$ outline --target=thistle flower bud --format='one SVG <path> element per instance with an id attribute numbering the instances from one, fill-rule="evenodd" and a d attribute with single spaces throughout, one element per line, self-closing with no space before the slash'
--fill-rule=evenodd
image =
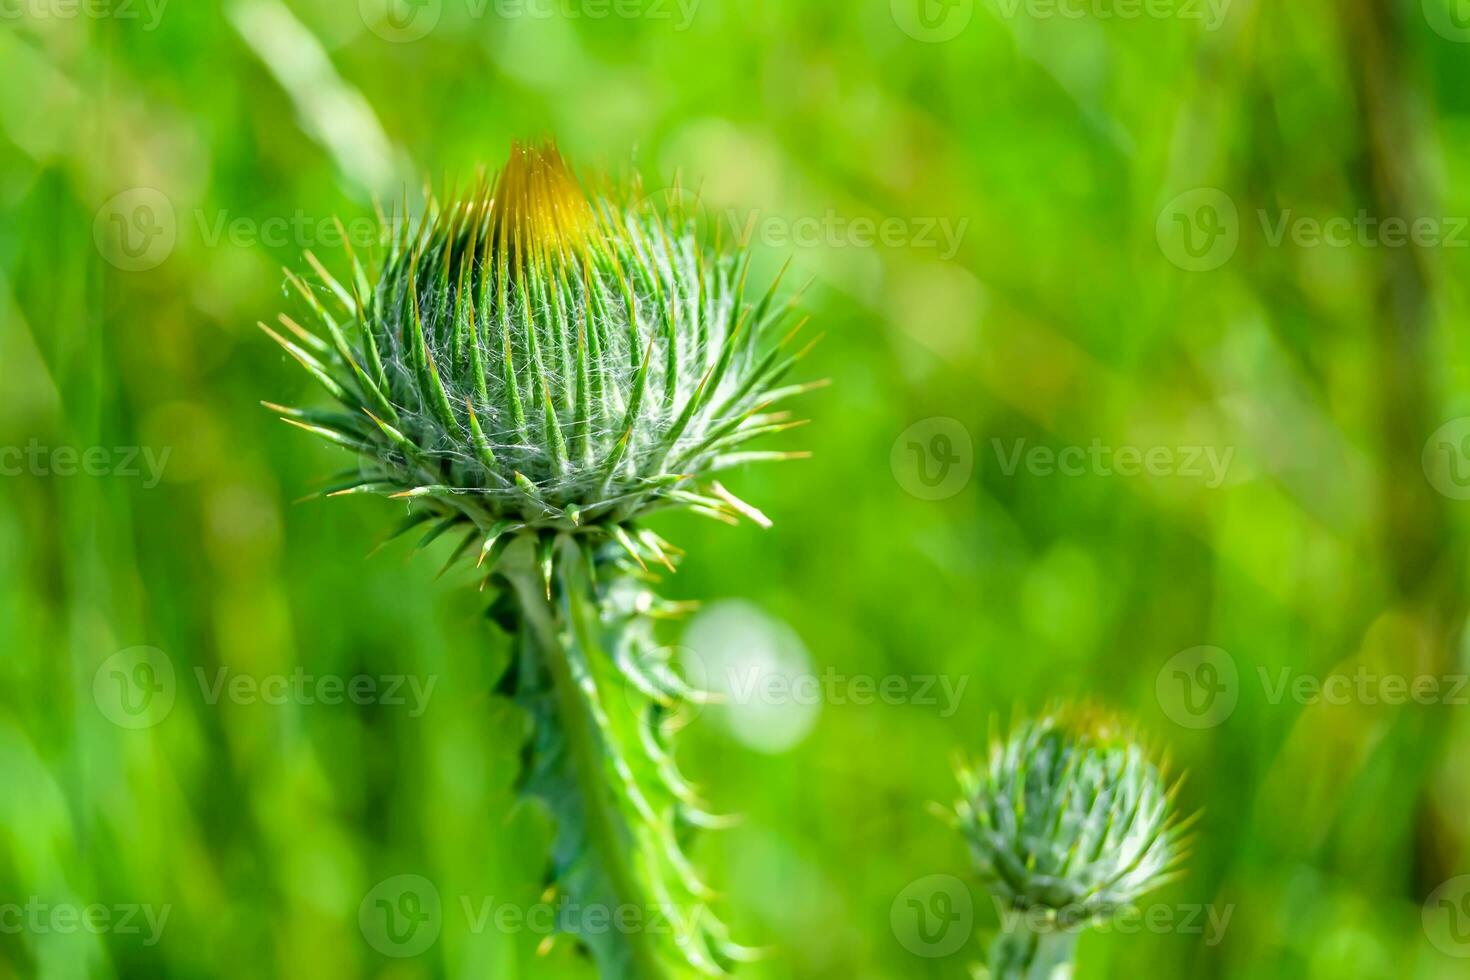
<path id="1" fill-rule="evenodd" d="M 990 947 L 989 976 L 994 980 L 1060 980 L 1071 976 L 1078 932 L 1088 924 L 1112 917 L 1176 875 L 1185 855 L 1183 837 L 1188 821 L 1179 821 L 1173 805 L 1178 784 L 1168 788 L 1161 767 L 1151 762 L 1130 731 L 1115 717 L 1092 707 L 1062 706 L 1017 726 L 1006 740 L 994 737 L 987 766 L 959 773 L 963 796 L 955 811 L 981 878 L 1000 904 L 1002 930 Z"/>
<path id="2" fill-rule="evenodd" d="M 536 148 L 517 145 L 500 176 L 442 205 L 434 201 L 416 227 L 399 221 L 374 279 L 349 248 L 350 274 L 340 281 L 308 252 L 319 288 L 287 273 L 318 333 L 283 315 L 287 335 L 265 327 L 347 411 L 284 410 L 287 420 L 360 453 L 361 469 L 333 490 L 421 499 L 444 520 L 475 525 L 488 552 L 509 531 L 548 530 L 610 536 L 642 560 L 658 558 L 620 527 L 653 510 L 677 505 L 726 520 L 760 515 L 712 479 L 718 471 L 748 460 L 788 458 L 799 454 L 743 452 L 747 441 L 793 425 L 771 406 L 812 386 L 778 384 L 804 350 L 793 349 L 794 329 L 778 340 L 773 336 L 792 305 L 777 300 L 779 280 L 761 295 L 747 295 L 749 258 L 723 254 L 700 238 L 694 217 L 675 203 L 663 210 L 632 188 L 589 196 L 552 144 Z"/>
<path id="3" fill-rule="evenodd" d="M 960 773 L 964 797 L 958 806 L 959 820 L 984 883 L 1000 899 L 1016 909 L 1042 909 L 1055 914 L 1062 925 L 1073 925 L 1112 914 L 1173 877 L 1183 856 L 1183 827 L 1173 807 L 1175 791 L 1118 719 L 1094 708 L 1062 707 L 1017 727 L 1006 741 L 995 740 L 985 769 Z"/>

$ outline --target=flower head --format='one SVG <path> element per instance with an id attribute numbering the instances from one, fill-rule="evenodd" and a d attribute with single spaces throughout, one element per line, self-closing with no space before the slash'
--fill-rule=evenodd
<path id="1" fill-rule="evenodd" d="M 621 526 L 654 509 L 680 505 L 727 520 L 760 515 L 712 478 L 719 471 L 747 460 L 799 455 L 744 452 L 747 441 L 794 425 L 772 406 L 813 386 L 780 384 L 805 349 L 792 349 L 796 330 L 776 336 L 792 305 L 778 300 L 779 280 L 763 293 L 748 293 L 749 256 L 725 254 L 702 239 L 691 213 L 638 196 L 637 187 L 589 196 L 554 146 L 517 146 L 501 174 L 440 206 L 434 201 L 418 224 L 397 223 L 375 275 L 348 249 L 350 274 L 339 280 L 308 252 L 318 283 L 290 276 L 316 333 L 282 315 L 287 335 L 266 328 L 341 404 L 345 411 L 282 410 L 288 420 L 358 452 L 361 467 L 334 491 L 424 499 L 442 520 L 474 525 L 488 553 L 510 530 L 553 530 L 608 535 L 636 552 L 644 550 Z"/>
<path id="2" fill-rule="evenodd" d="M 997 897 L 1014 908 L 1050 910 L 1064 926 L 1108 916 L 1171 878 L 1183 859 L 1185 825 L 1173 810 L 1174 792 L 1122 722 L 1113 715 L 1092 707 L 1064 706 L 1018 726 L 1007 739 L 993 741 L 988 764 L 982 770 L 961 772 L 963 795 L 957 812 L 982 879 Z"/>

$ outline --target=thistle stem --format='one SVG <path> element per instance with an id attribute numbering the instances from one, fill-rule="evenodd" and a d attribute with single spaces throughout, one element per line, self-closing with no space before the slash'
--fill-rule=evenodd
<path id="1" fill-rule="evenodd" d="M 1024 912 L 1015 912 L 1003 917 L 1002 931 L 992 943 L 989 958 L 991 980 L 1071 980 L 1078 932 L 1070 929 L 1037 929 L 1027 922 Z"/>
<path id="2" fill-rule="evenodd" d="M 567 574 L 565 560 L 557 560 L 555 600 L 548 600 L 544 584 L 530 563 L 507 563 L 506 576 L 513 586 L 521 616 L 521 645 L 533 664 L 543 667 L 549 677 L 560 737 L 578 798 L 576 802 L 592 860 L 615 908 L 601 910 L 613 915 L 621 908 L 645 909 L 647 904 L 628 859 L 632 848 L 610 789 L 603 742 L 588 699 L 590 690 L 577 679 L 588 674 L 577 662 L 586 654 L 578 640 L 580 631 L 572 620 L 574 609 L 597 609 L 596 598 L 585 575 Z M 635 929 L 617 934 L 625 945 L 621 952 L 637 977 L 661 978 L 667 975 L 648 946 L 646 931 Z M 562 558 L 575 561 L 573 548 L 562 548 Z M 586 594 L 576 603 L 569 592 L 581 588 Z M 586 901 L 585 896 L 574 896 L 574 901 Z"/>
<path id="3" fill-rule="evenodd" d="M 597 592 L 580 553 L 563 539 L 556 546 L 551 599 L 535 561 L 507 561 L 504 572 L 513 586 L 520 613 L 523 700 L 532 706 L 538 725 L 529 791 L 547 801 L 557 818 L 556 874 L 580 915 L 600 914 L 612 921 L 624 910 L 643 915 L 658 907 L 639 876 L 637 835 L 617 790 L 617 755 L 627 748 L 617 745 L 611 716 L 629 702 L 622 674 L 594 661 L 619 645 L 616 622 L 604 618 Z M 629 929 L 610 929 L 580 936 L 592 950 L 604 977 L 633 977 L 662 980 L 675 976 L 654 946 L 653 936 L 640 924 Z M 577 923 L 562 923 L 573 933 Z"/>

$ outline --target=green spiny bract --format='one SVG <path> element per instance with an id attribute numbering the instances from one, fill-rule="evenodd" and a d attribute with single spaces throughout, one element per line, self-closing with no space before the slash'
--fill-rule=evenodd
<path id="1" fill-rule="evenodd" d="M 638 522 L 652 511 L 677 506 L 733 524 L 740 516 L 767 521 L 713 478 L 720 470 L 751 460 L 790 458 L 802 454 L 747 451 L 746 442 L 796 425 L 771 407 L 814 386 L 781 382 L 803 350 L 792 350 L 791 301 L 780 301 L 778 285 L 748 295 L 749 256 L 727 254 L 705 239 L 678 194 L 640 199 L 636 189 L 588 196 L 553 148 L 516 148 L 502 174 L 441 206 L 432 201 L 417 226 L 385 220 L 386 254 L 366 264 L 348 248 L 341 279 L 308 252 L 314 282 L 286 273 L 316 333 L 283 314 L 284 333 L 265 328 L 341 405 L 334 411 L 277 408 L 289 422 L 356 452 L 359 464 L 328 492 L 377 494 L 408 500 L 412 510 L 395 534 L 426 524 L 421 546 L 458 527 L 465 532 L 450 561 L 476 556 L 501 596 L 491 610 L 519 637 L 520 651 L 502 685 L 535 721 L 522 787 L 547 805 L 559 824 L 550 878 L 582 914 L 563 923 L 593 953 L 605 978 L 717 976 L 746 956 L 707 910 L 708 893 L 682 850 L 692 830 L 716 823 L 674 765 L 668 741 L 681 707 L 699 696 L 683 685 L 653 635 L 653 621 L 678 610 L 649 592 L 650 565 L 673 567 L 678 550 Z M 581 929 L 578 923 L 627 914 L 639 917 L 633 928 Z"/>
<path id="2" fill-rule="evenodd" d="M 1011 908 L 1049 913 L 1064 928 L 1114 914 L 1175 875 L 1184 856 L 1183 825 L 1173 807 L 1175 790 L 1118 721 L 1093 709 L 1061 708 L 1018 726 L 1006 740 L 994 740 L 987 767 L 960 772 L 963 797 L 956 809 L 983 884 Z"/>

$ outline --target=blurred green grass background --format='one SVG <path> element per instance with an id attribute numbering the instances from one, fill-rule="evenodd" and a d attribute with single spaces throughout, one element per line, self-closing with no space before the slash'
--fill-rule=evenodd
<path id="1" fill-rule="evenodd" d="M 512 793 L 525 722 L 491 693 L 507 653 L 466 573 L 432 579 L 445 553 L 368 552 L 401 509 L 368 499 L 296 503 L 345 461 L 258 406 L 315 399 L 308 379 L 253 327 L 284 307 L 281 266 L 300 268 L 306 247 L 334 262 L 331 215 L 359 228 L 378 197 L 499 165 L 512 138 L 553 134 L 579 168 L 697 184 L 712 222 L 754 236 L 758 270 L 772 275 L 789 256 L 823 341 L 809 371 L 836 381 L 804 404 L 814 460 L 736 474 L 731 486 L 777 520 L 770 532 L 670 517 L 658 529 L 690 552 L 668 593 L 712 604 L 671 642 L 830 681 L 819 704 L 712 707 L 684 740 L 684 768 L 745 822 L 697 846 L 740 940 L 775 951 L 747 977 L 967 977 L 996 916 L 980 889 L 935 945 L 913 937 L 940 874 L 969 881 L 961 842 L 926 806 L 953 797 L 952 752 L 982 753 L 992 719 L 1087 695 L 1130 712 L 1188 775 L 1180 806 L 1204 811 L 1189 875 L 1149 901 L 1230 916 L 1222 936 L 1176 926 L 1084 938 L 1078 977 L 1460 977 L 1470 951 L 1470 709 L 1465 703 L 1464 591 L 1467 346 L 1470 31 L 1456 0 L 1046 4 L 1032 0 L 623 0 L 377 2 L 2 0 L 0 45 L 0 448 L 0 766 L 0 977 L 592 977 L 588 963 L 531 929 L 497 930 L 472 913 L 537 903 L 549 827 Z M 385 956 L 359 925 L 365 895 L 400 873 L 430 880 L 444 902 L 435 942 L 416 957 Z M 409 677 L 434 686 L 425 706 L 207 696 L 215 678 L 292 676 Z M 153 647 L 173 672 L 172 708 L 144 728 L 118 725 L 111 663 Z M 1170 466 L 1130 477 L 1090 461 L 1068 476 L 1025 449 L 1168 449 Z M 161 930 L 67 927 L 55 910 L 93 905 L 166 914 Z M 1281 694 L 1282 678 L 1369 677 L 1342 698 Z M 1436 680 L 1432 703 L 1385 703 L 1383 678 Z M 1362 213 L 1381 224 L 1322 242 L 1309 224 Z M 853 704 L 861 678 L 902 682 L 911 695 Z M 107 450 L 95 473 L 70 474 L 58 447 Z M 1187 455 L 1230 460 L 1220 481 L 1188 472 Z M 1435 231 L 1393 246 L 1384 218 Z"/>

